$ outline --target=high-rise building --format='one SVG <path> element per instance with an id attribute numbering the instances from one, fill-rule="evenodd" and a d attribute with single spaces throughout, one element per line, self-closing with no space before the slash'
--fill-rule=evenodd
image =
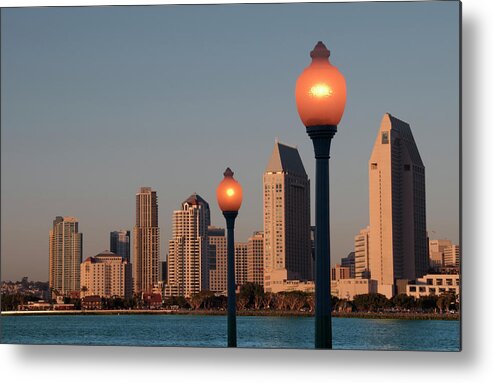
<path id="1" fill-rule="evenodd" d="M 443 259 L 444 266 L 451 267 L 455 267 L 459 268 L 460 266 L 460 246 L 458 245 L 451 245 L 444 248 Z"/>
<path id="2" fill-rule="evenodd" d="M 227 290 L 227 243 L 225 233 L 225 229 L 213 226 L 208 226 L 209 261 L 210 279 L 209 286 L 209 290 L 216 292 L 223 292 Z"/>
<path id="3" fill-rule="evenodd" d="M 235 280 L 237 287 L 238 287 L 246 283 L 247 279 L 248 264 L 247 261 L 247 254 L 248 244 L 241 242 L 235 242 Z"/>
<path id="4" fill-rule="evenodd" d="M 341 259 L 341 266 L 349 269 L 349 278 L 355 278 L 355 252 L 351 252 L 347 255 L 348 256 Z"/>
<path id="5" fill-rule="evenodd" d="M 311 243 L 310 238 L 310 183 L 297 149 L 293 147 L 276 142 L 271 156 L 263 177 L 263 206 L 264 228 L 264 291 L 281 291 L 288 280 L 299 280 L 304 281 L 312 279 Z"/>
<path id="6" fill-rule="evenodd" d="M 82 233 L 78 233 L 78 220 L 74 217 L 65 217 L 57 216 L 53 223 L 52 230 L 49 231 L 49 285 L 50 289 L 55 290 L 59 293 L 64 295 L 73 291 L 79 291 L 80 287 L 80 264 L 82 260 Z"/>
<path id="7" fill-rule="evenodd" d="M 136 195 L 136 224 L 133 230 L 134 239 L 133 242 L 134 249 L 133 254 L 133 267 L 134 291 L 138 293 L 151 291 L 154 286 L 158 284 L 159 274 L 160 246 L 160 230 L 158 226 L 158 204 L 156 192 L 149 187 L 141 187 L 139 191 Z"/>
<path id="8" fill-rule="evenodd" d="M 452 242 L 449 240 L 439 239 L 437 240 L 429 240 L 429 259 L 430 267 L 436 270 L 443 266 L 445 266 L 444 261 L 444 251 L 446 247 L 452 246 Z"/>
<path id="9" fill-rule="evenodd" d="M 366 279 L 369 278 L 369 238 L 370 236 L 369 227 L 364 228 L 366 229 L 361 229 L 358 235 L 355 236 L 354 241 L 355 265 L 355 273 L 354 277 L 359 279 L 364 278 Z"/>
<path id="10" fill-rule="evenodd" d="M 116 297 L 125 298 L 132 298 L 132 277 L 131 264 L 123 257 L 112 252 L 106 251 L 92 257 L 90 257 L 80 264 L 81 282 L 81 297 L 97 295 L 106 298 Z"/>
<path id="11" fill-rule="evenodd" d="M 209 290 L 209 260 L 210 254 L 208 250 L 208 235 L 207 230 L 210 225 L 210 211 L 208 203 L 200 196 L 194 193 L 182 203 L 181 210 L 177 210 L 173 212 L 173 236 L 169 243 L 168 266 L 168 283 L 165 289 L 165 296 L 183 296 L 188 297 L 203 290 Z"/>
<path id="12" fill-rule="evenodd" d="M 264 265 L 263 261 L 264 241 L 263 231 L 255 231 L 252 236 L 248 238 L 247 247 L 247 282 L 251 282 L 263 286 L 264 282 Z"/>
<path id="13" fill-rule="evenodd" d="M 122 257 L 130 263 L 130 230 L 120 230 L 118 231 L 114 231 L 110 233 L 110 251 Z"/>
<path id="14" fill-rule="evenodd" d="M 394 117 L 387 113 L 383 117 L 369 162 L 369 186 L 370 224 L 369 263 L 371 278 L 378 281 L 378 291 L 390 298 L 395 292 L 395 283 L 397 279 L 415 279 L 424 275 L 428 269 L 428 258 L 426 224 L 425 182 L 425 169 L 411 131 L 409 124 Z"/>

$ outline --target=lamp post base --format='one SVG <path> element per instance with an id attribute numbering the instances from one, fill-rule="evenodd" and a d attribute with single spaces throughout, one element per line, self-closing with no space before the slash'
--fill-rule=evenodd
<path id="1" fill-rule="evenodd" d="M 320 349 L 332 349 L 331 305 L 330 282 L 330 228 L 329 205 L 329 164 L 331 140 L 337 131 L 337 126 L 333 125 L 322 125 L 320 126 L 309 126 L 305 129 L 313 142 L 316 161 L 316 183 L 315 224 L 316 224 L 315 235 L 315 348 Z"/>

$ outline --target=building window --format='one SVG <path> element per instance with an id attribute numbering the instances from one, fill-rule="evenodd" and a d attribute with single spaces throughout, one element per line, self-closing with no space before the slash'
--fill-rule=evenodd
<path id="1" fill-rule="evenodd" d="M 409 164 L 405 164 L 404 166 L 404 170 L 406 171 L 410 171 L 411 169 L 410 165 Z"/>
<path id="2" fill-rule="evenodd" d="M 373 170 L 377 169 L 377 163 L 372 163 L 371 166 L 372 171 Z"/>
<path id="3" fill-rule="evenodd" d="M 382 131 L 382 144 L 388 144 L 389 142 L 388 131 L 384 131 L 383 133 Z"/>

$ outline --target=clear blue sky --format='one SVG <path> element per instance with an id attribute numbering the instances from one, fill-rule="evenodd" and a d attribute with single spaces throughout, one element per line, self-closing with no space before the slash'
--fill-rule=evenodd
<path id="1" fill-rule="evenodd" d="M 313 148 L 295 110 L 294 89 L 296 78 L 310 62 L 309 53 L 319 39 L 331 50 L 331 60 L 346 77 L 348 93 L 346 110 L 332 145 L 331 172 L 331 206 L 333 262 L 337 261 L 353 249 L 353 236 L 368 223 L 368 185 L 367 164 L 382 115 L 387 112 L 409 122 L 426 168 L 427 196 L 427 225 L 431 237 L 459 240 L 459 11 L 458 2 L 388 3 L 369 3 L 184 6 L 1 9 L 1 279 L 16 280 L 25 275 L 37 280 L 48 279 L 48 233 L 55 215 L 75 215 L 84 234 L 84 258 L 109 248 L 109 232 L 120 228 L 131 229 L 135 220 L 135 193 L 140 186 L 152 186 L 158 193 L 162 248 L 161 259 L 166 257 L 172 213 L 194 191 L 210 202 L 213 225 L 225 226 L 215 200 L 215 189 L 226 166 L 231 166 L 244 189 L 244 201 L 237 222 L 237 240 L 245 240 L 254 230 L 262 230 L 262 175 L 277 137 L 286 144 L 297 145 L 314 190 Z"/>

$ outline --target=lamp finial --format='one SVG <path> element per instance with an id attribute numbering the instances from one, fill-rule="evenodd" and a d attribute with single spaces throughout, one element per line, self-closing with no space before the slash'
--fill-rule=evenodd
<path id="1" fill-rule="evenodd" d="M 310 53 L 310 58 L 314 59 L 318 58 L 319 59 L 329 58 L 330 54 L 330 52 L 322 41 L 318 41 L 318 42 L 314 48 Z"/>
<path id="2" fill-rule="evenodd" d="M 234 173 L 229 167 L 228 167 L 223 174 L 226 177 L 233 177 Z"/>

